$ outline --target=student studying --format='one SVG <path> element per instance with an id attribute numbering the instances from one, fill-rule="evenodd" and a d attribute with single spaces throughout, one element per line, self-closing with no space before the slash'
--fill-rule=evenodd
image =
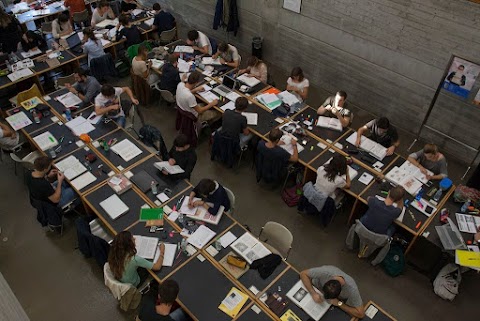
<path id="1" fill-rule="evenodd" d="M 359 148 L 360 144 L 362 135 L 368 130 L 370 131 L 370 136 L 369 138 L 387 148 L 386 156 L 394 154 L 395 149 L 400 143 L 398 135 L 396 129 L 389 122 L 388 118 L 384 117 L 380 117 L 369 122 L 365 125 L 359 128 L 357 132 L 357 136 L 355 145 Z"/>
<path id="2" fill-rule="evenodd" d="M 147 61 L 148 50 L 146 46 L 140 44 L 137 55 L 132 60 L 132 70 L 134 74 L 143 78 L 144 78 L 149 85 L 152 85 L 158 82 L 159 78 L 158 74 L 151 69 L 152 63 L 151 61 Z M 124 30 L 126 29 L 122 29 L 122 31 Z"/>
<path id="3" fill-rule="evenodd" d="M 141 37 L 141 33 L 136 25 L 132 25 L 129 15 L 123 14 L 119 17 L 119 23 L 116 27 L 116 41 L 119 41 L 124 38 L 126 39 L 125 44 L 126 49 L 133 45 L 140 44 L 142 41 Z M 124 27 L 120 30 L 121 25 Z"/>
<path id="4" fill-rule="evenodd" d="M 163 90 L 168 90 L 174 95 L 176 94 L 176 90 L 179 83 L 181 82 L 180 75 L 178 68 L 178 56 L 171 53 L 166 60 L 166 62 L 163 66 L 162 71 L 160 78 L 159 88 Z"/>
<path id="5" fill-rule="evenodd" d="M 214 59 L 218 59 L 216 58 L 220 57 L 220 62 L 222 65 L 226 65 L 230 67 L 237 68 L 240 64 L 241 58 L 238 52 L 237 48 L 232 45 L 225 42 L 221 42 L 218 46 L 217 54 L 216 52 L 212 57 Z"/>
<path id="6" fill-rule="evenodd" d="M 229 211 L 230 207 L 230 201 L 224 187 L 214 180 L 204 178 L 206 179 L 201 180 L 189 195 L 189 208 L 192 208 L 201 206 L 205 208 L 211 215 L 215 215 L 218 213 L 220 206 L 224 206 L 224 211 Z M 195 197 L 201 198 L 201 200 L 195 200 Z M 214 204 L 211 207 L 208 203 Z"/>
<path id="7" fill-rule="evenodd" d="M 294 67 L 291 72 L 290 76 L 287 80 L 287 85 L 286 90 L 292 92 L 297 98 L 301 102 L 305 101 L 308 97 L 309 81 L 304 75 L 303 70 L 299 67 Z"/>
<path id="8" fill-rule="evenodd" d="M 166 176 L 171 179 L 177 180 L 182 179 L 190 179 L 193 170 L 197 161 L 197 155 L 194 148 L 189 144 L 188 137 L 183 134 L 179 134 L 175 139 L 172 147 L 169 153 L 169 157 L 170 157 L 168 161 L 171 166 L 177 165 L 181 167 L 184 172 L 176 174 L 169 174 L 166 170 L 162 170 L 162 174 Z"/>
<path id="9" fill-rule="evenodd" d="M 350 110 L 346 108 L 347 104 L 346 100 L 347 96 L 346 92 L 342 91 L 338 91 L 335 96 L 331 96 L 327 98 L 323 104 L 318 108 L 317 113 L 319 115 L 332 118 L 337 118 L 340 122 L 343 128 L 347 127 L 352 123 L 353 115 Z"/>
<path id="10" fill-rule="evenodd" d="M 249 130 L 247 126 L 247 121 L 246 117 L 242 114 L 247 108 L 249 103 L 246 97 L 238 97 L 235 102 L 235 110 L 226 110 L 222 118 L 222 126 L 220 132 L 222 135 L 226 136 L 235 140 L 239 140 L 240 147 L 244 147 L 252 137 L 252 135 Z"/>
<path id="11" fill-rule="evenodd" d="M 83 68 L 78 68 L 74 73 L 74 77 L 76 81 L 74 84 L 66 83 L 65 86 L 68 90 L 79 97 L 83 101 L 79 107 L 80 108 L 85 107 L 94 102 L 94 98 L 99 94 L 100 94 L 101 86 L 95 77 L 87 75 L 87 73 Z"/>
<path id="12" fill-rule="evenodd" d="M 72 25 L 67 14 L 63 13 L 59 15 L 57 19 L 53 20 L 52 25 L 52 34 L 55 39 L 59 39 L 64 36 L 71 34 L 73 31 Z"/>
<path id="13" fill-rule="evenodd" d="M 254 77 L 264 83 L 267 83 L 268 77 L 268 73 L 267 66 L 263 61 L 259 59 L 255 56 L 251 56 L 247 61 L 247 66 L 245 69 L 241 69 L 238 74 L 241 75 L 241 74 L 245 74 L 250 77 Z"/>
<path id="14" fill-rule="evenodd" d="M 96 9 L 93 11 L 91 19 L 91 25 L 93 28 L 97 25 L 96 24 L 101 22 L 107 19 L 107 18 L 111 19 L 115 19 L 115 15 L 112 9 L 109 4 L 106 0 L 101 0 L 103 1 L 98 2 Z"/>
<path id="15" fill-rule="evenodd" d="M 186 41 L 188 45 L 192 46 L 194 50 L 198 51 L 203 54 L 212 55 L 212 47 L 209 38 L 203 33 L 199 31 L 195 30 L 190 30 L 187 35 L 187 39 Z"/>
<path id="16" fill-rule="evenodd" d="M 159 3 L 154 3 L 153 5 L 153 9 L 155 12 L 154 21 L 152 26 L 154 30 L 156 30 L 158 37 L 163 31 L 167 31 L 172 29 L 176 26 L 176 22 L 175 19 L 172 14 L 171 14 L 163 9 Z"/>
<path id="17" fill-rule="evenodd" d="M 100 94 L 95 97 L 95 111 L 97 115 L 104 115 L 109 118 L 113 119 L 119 126 L 124 127 L 126 122 L 125 113 L 122 107 L 122 104 L 128 104 L 128 102 L 123 101 L 120 99 L 120 95 L 125 92 L 129 97 L 133 104 L 138 105 L 138 100 L 134 97 L 132 92 L 130 88 L 126 87 L 114 87 L 110 85 L 106 84 L 101 87 Z"/>
<path id="18" fill-rule="evenodd" d="M 86 28 L 82 31 L 84 36 L 82 41 L 83 45 L 83 51 L 86 55 L 87 53 L 88 64 L 90 68 L 90 63 L 92 59 L 98 58 L 104 56 L 105 54 L 101 40 L 97 38 L 92 28 Z"/>
<path id="19" fill-rule="evenodd" d="M 440 180 L 448 176 L 447 166 L 447 162 L 445 156 L 438 151 L 438 147 L 433 144 L 426 144 L 423 149 L 413 153 L 409 155 L 407 160 L 419 168 L 423 174 L 425 174 L 428 180 Z M 428 175 L 427 170 L 431 171 L 433 174 L 432 176 Z"/>

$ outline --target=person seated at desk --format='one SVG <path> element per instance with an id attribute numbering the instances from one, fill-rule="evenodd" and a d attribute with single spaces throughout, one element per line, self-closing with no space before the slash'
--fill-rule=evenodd
<path id="1" fill-rule="evenodd" d="M 238 52 L 237 48 L 232 45 L 225 42 L 221 42 L 218 46 L 218 48 L 217 53 L 214 54 L 212 58 L 216 60 L 219 56 L 220 58 L 220 62 L 222 65 L 226 65 L 233 68 L 237 68 L 240 64 L 241 58 Z"/>
<path id="2" fill-rule="evenodd" d="M 122 14 L 131 14 L 133 10 L 137 9 L 137 4 L 135 0 L 123 0 L 121 3 L 121 10 Z"/>
<path id="3" fill-rule="evenodd" d="M 167 31 L 173 29 L 176 25 L 176 21 L 172 14 L 162 9 L 159 3 L 154 3 L 153 5 L 153 9 L 155 12 L 154 20 L 152 28 L 157 31 L 158 37 L 163 31 Z"/>
<path id="4" fill-rule="evenodd" d="M 119 282 L 130 284 L 137 287 L 148 277 L 148 273 L 146 270 L 142 270 L 142 279 L 137 270 L 138 267 L 155 271 L 159 271 L 161 268 L 164 260 L 165 246 L 163 243 L 158 246 L 159 248 L 160 254 L 156 262 L 151 262 L 137 255 L 134 236 L 128 231 L 122 231 L 115 236 L 108 254 L 108 262 L 113 275 Z"/>
<path id="5" fill-rule="evenodd" d="M 190 30 L 187 35 L 187 38 L 186 43 L 191 46 L 192 46 L 194 50 L 198 51 L 203 54 L 208 55 L 212 55 L 212 47 L 209 38 L 203 33 L 199 31 L 195 30 Z"/>
<path id="6" fill-rule="evenodd" d="M 41 156 L 34 160 L 34 169 L 27 177 L 27 184 L 31 197 L 36 200 L 56 204 L 61 208 L 62 208 L 77 198 L 75 193 L 72 188 L 67 185 L 64 181 L 65 177 L 64 174 L 56 169 L 52 169 L 53 160 L 45 156 Z"/>
<path id="7" fill-rule="evenodd" d="M 69 9 L 68 10 L 70 14 L 70 16 L 73 20 L 73 18 L 74 13 L 79 13 L 86 10 L 85 0 L 65 0 L 64 2 L 64 6 Z"/>
<path id="8" fill-rule="evenodd" d="M 252 135 L 249 130 L 247 126 L 247 118 L 241 114 L 247 109 L 249 104 L 248 99 L 244 97 L 238 97 L 235 102 L 235 110 L 226 110 L 222 118 L 222 126 L 220 132 L 220 134 L 228 137 L 235 140 L 239 140 L 240 148 L 244 147 L 252 137 Z"/>
<path id="9" fill-rule="evenodd" d="M 132 92 L 130 88 L 126 87 L 114 87 L 108 84 L 106 84 L 101 87 L 101 93 L 95 97 L 95 111 L 97 115 L 105 115 L 110 118 L 114 120 L 119 126 L 124 127 L 126 122 L 125 113 L 121 105 L 122 103 L 120 97 L 122 93 L 126 92 L 133 104 L 138 105 L 138 100 L 134 97 Z M 124 104 L 127 102 L 123 102 Z"/>
<path id="10" fill-rule="evenodd" d="M 291 72 L 290 76 L 287 80 L 287 85 L 286 90 L 292 92 L 297 98 L 301 102 L 305 101 L 308 95 L 309 81 L 304 75 L 303 70 L 299 67 L 294 67 Z"/>
<path id="11" fill-rule="evenodd" d="M 30 51 L 34 51 L 38 49 L 42 51 L 46 51 L 48 47 L 46 42 L 42 35 L 39 34 L 31 30 L 29 30 L 22 36 L 21 43 L 22 49 L 26 52 Z"/>
<path id="12" fill-rule="evenodd" d="M 122 38 L 126 38 L 125 47 L 126 49 L 133 45 L 140 44 L 142 41 L 141 37 L 141 33 L 136 25 L 132 25 L 130 19 L 129 15 L 122 14 L 119 18 L 119 23 L 116 28 L 117 29 L 116 34 L 116 41 L 120 41 Z M 123 28 L 119 31 L 121 25 Z"/>
<path id="13" fill-rule="evenodd" d="M 189 140 L 187 136 L 183 134 L 179 134 L 175 139 L 172 147 L 169 153 L 169 157 L 170 157 L 168 161 L 171 166 L 176 165 L 180 166 L 184 171 L 183 173 L 175 174 L 169 174 L 163 169 L 162 174 L 167 176 L 170 178 L 175 180 L 186 179 L 190 180 L 191 174 L 196 164 L 197 160 L 197 155 L 194 148 L 189 144 Z"/>
<path id="14" fill-rule="evenodd" d="M 251 56 L 248 60 L 247 62 L 247 66 L 245 69 L 241 69 L 238 74 L 240 75 L 245 73 L 250 77 L 254 77 L 263 82 L 263 83 L 267 83 L 268 77 L 268 73 L 267 66 L 263 61 L 259 59 L 255 56 Z"/>
<path id="15" fill-rule="evenodd" d="M 112 9 L 109 4 L 106 0 L 103 0 L 98 3 L 97 8 L 93 11 L 91 21 L 91 25 L 93 29 L 96 25 L 96 24 L 101 22 L 107 19 L 107 18 L 111 19 L 115 19 L 115 15 Z"/>
<path id="16" fill-rule="evenodd" d="M 13 148 L 19 144 L 19 135 L 12 129 L 8 126 L 0 122 L 0 148 L 4 149 L 9 150 Z"/>
<path id="17" fill-rule="evenodd" d="M 181 82 L 180 75 L 178 68 L 178 56 L 174 54 L 170 54 L 167 59 L 165 63 L 162 68 L 162 72 L 160 78 L 159 88 L 162 90 L 168 90 L 174 95 L 176 94 L 176 90 L 179 83 Z"/>
<path id="18" fill-rule="evenodd" d="M 383 146 L 387 148 L 387 156 L 394 154 L 395 149 L 400 143 L 397 131 L 389 122 L 388 118 L 384 117 L 380 117 L 369 122 L 365 125 L 358 129 L 357 133 L 356 146 L 360 147 L 361 137 L 368 129 L 370 132 L 370 136 L 369 138 Z"/>
<path id="19" fill-rule="evenodd" d="M 179 286 L 176 281 L 169 279 L 158 285 L 158 291 L 157 298 L 151 295 L 147 295 L 143 297 L 138 316 L 136 317 L 136 321 L 184 321 L 191 320 L 180 307 L 173 311 L 171 311 L 173 304 L 174 304 L 179 292 Z"/>
<path id="20" fill-rule="evenodd" d="M 353 278 L 341 270 L 337 267 L 329 265 L 325 265 L 320 267 L 305 270 L 300 273 L 300 278 L 315 302 L 320 303 L 326 300 L 331 304 L 338 307 L 351 316 L 361 319 L 365 316 L 365 311 L 358 287 Z M 314 287 L 321 291 L 324 298 L 314 290 Z"/>
<path id="21" fill-rule="evenodd" d="M 82 41 L 83 43 L 83 52 L 87 55 L 88 65 L 89 66 L 92 59 L 98 58 L 103 56 L 105 53 L 103 46 L 100 39 L 97 39 L 93 30 L 93 29 L 89 28 L 85 28 L 83 31 L 84 37 Z"/>
<path id="22" fill-rule="evenodd" d="M 21 41 L 21 28 L 19 23 L 17 19 L 12 16 L 7 14 L 4 9 L 0 7 L 0 54 L 8 54 L 17 51 L 19 42 Z"/>
<path id="23" fill-rule="evenodd" d="M 419 168 L 423 174 L 425 174 L 428 180 L 440 180 L 448 176 L 447 166 L 447 162 L 445 156 L 438 151 L 438 147 L 433 144 L 426 144 L 422 150 L 412 153 L 409 155 L 407 160 Z M 427 175 L 427 169 L 433 173 L 433 176 Z"/>
<path id="24" fill-rule="evenodd" d="M 86 69 L 78 68 L 74 73 L 74 77 L 76 82 L 74 84 L 66 83 L 65 86 L 68 90 L 79 97 L 82 101 L 79 108 L 85 107 L 93 103 L 95 97 L 100 94 L 101 85 L 95 77 L 87 75 Z"/>
<path id="25" fill-rule="evenodd" d="M 62 13 L 52 22 L 52 34 L 54 38 L 58 40 L 59 39 L 63 36 L 70 35 L 73 31 L 72 25 L 70 22 L 68 14 Z"/>
<path id="26" fill-rule="evenodd" d="M 343 128 L 348 127 L 353 119 L 353 115 L 350 110 L 346 108 L 347 104 L 346 100 L 347 98 L 347 93 L 343 91 L 338 91 L 335 96 L 331 96 L 327 98 L 323 104 L 317 109 L 317 114 L 332 118 L 336 117 L 341 123 Z"/>
<path id="27" fill-rule="evenodd" d="M 318 192 L 326 197 L 331 197 L 335 202 L 338 205 L 341 199 L 341 189 L 345 188 L 346 189 L 350 188 L 351 184 L 346 158 L 342 155 L 335 153 L 331 160 L 328 164 L 321 166 L 317 169 L 317 176 L 315 184 L 315 188 Z"/>
<path id="28" fill-rule="evenodd" d="M 218 213 L 220 206 L 224 206 L 224 211 L 229 211 L 231 205 L 225 188 L 216 181 L 210 179 L 202 179 L 189 195 L 189 203 L 188 205 L 190 208 L 202 206 L 212 215 L 216 215 Z M 201 200 L 194 201 L 194 197 L 201 198 Z M 212 208 L 207 202 L 213 204 Z"/>
<path id="29" fill-rule="evenodd" d="M 158 82 L 159 78 L 158 74 L 151 70 L 152 62 L 147 60 L 148 50 L 146 46 L 140 45 L 138 49 L 137 57 L 136 55 L 132 60 L 132 70 L 134 74 L 141 77 L 146 80 L 149 85 L 152 85 Z"/>
<path id="30" fill-rule="evenodd" d="M 391 188 L 385 200 L 380 200 L 376 197 L 368 197 L 368 204 L 369 207 L 366 213 L 360 218 L 360 222 L 369 230 L 374 233 L 387 235 L 391 237 L 395 231 L 395 226 L 393 223 L 400 215 L 403 209 L 403 204 L 405 193 L 404 187 L 399 186 Z"/>
<path id="31" fill-rule="evenodd" d="M 211 110 L 218 102 L 217 98 L 211 102 L 203 107 L 198 104 L 194 95 L 195 93 L 203 90 L 203 86 L 196 87 L 200 80 L 200 73 L 196 71 L 190 74 L 188 78 L 186 83 L 180 82 L 177 87 L 176 94 L 176 102 L 178 107 L 183 110 L 192 113 L 196 118 L 197 116 L 199 122 L 208 122 L 218 118 L 220 118 L 220 113 L 215 110 Z"/>

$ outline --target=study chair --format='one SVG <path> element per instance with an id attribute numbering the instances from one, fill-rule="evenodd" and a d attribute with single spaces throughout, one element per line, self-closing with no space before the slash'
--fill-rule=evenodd
<path id="1" fill-rule="evenodd" d="M 24 157 L 22 158 L 18 157 L 14 152 L 10 153 L 10 157 L 14 162 L 14 171 L 16 176 L 17 174 L 17 164 L 21 165 L 23 167 L 24 171 L 24 172 L 33 170 L 34 166 L 34 160 L 43 155 L 38 151 L 37 150 L 30 153 Z"/>
<path id="2" fill-rule="evenodd" d="M 176 37 L 177 32 L 177 28 L 175 27 L 171 29 L 166 31 L 161 32 L 159 38 L 160 38 L 159 40 L 161 45 L 169 44 L 169 43 L 173 42 Z"/>
<path id="3" fill-rule="evenodd" d="M 87 26 L 89 26 L 91 18 L 87 9 L 84 10 L 84 11 L 73 13 L 73 22 L 78 26 L 82 29 Z"/>
<path id="4" fill-rule="evenodd" d="M 52 35 L 53 30 L 52 26 L 52 22 L 50 21 L 44 21 L 41 26 L 41 30 L 42 34 L 47 36 L 48 35 Z"/>
<path id="5" fill-rule="evenodd" d="M 286 262 L 292 248 L 293 236 L 291 232 L 284 226 L 277 222 L 269 221 L 262 227 L 258 237 L 266 247 L 270 249 L 274 253 L 276 252 L 283 257 Z"/>
<path id="6" fill-rule="evenodd" d="M 176 130 L 181 133 L 187 136 L 189 140 L 189 142 L 192 147 L 196 147 L 198 142 L 198 136 L 197 123 L 198 119 L 191 113 L 183 110 L 176 105 L 177 114 L 176 112 Z"/>
<path id="7" fill-rule="evenodd" d="M 21 92 L 16 95 L 12 100 L 16 102 L 15 104 L 18 108 L 21 104 L 23 102 L 34 97 L 42 98 L 43 95 L 37 85 L 38 84 L 33 84 L 32 87 L 27 90 Z"/>
<path id="8" fill-rule="evenodd" d="M 157 82 L 155 85 L 155 89 L 158 91 L 163 99 L 164 100 L 171 106 L 172 104 L 176 103 L 176 99 L 175 95 L 170 92 L 170 91 L 162 89 L 159 88 L 160 82 Z"/>
<path id="9" fill-rule="evenodd" d="M 133 92 L 139 101 L 141 105 L 142 105 L 146 106 L 150 104 L 152 96 L 152 92 L 151 87 L 146 80 L 146 79 L 141 76 L 137 75 L 133 72 L 133 69 L 130 70 L 130 74 L 132 81 L 132 88 Z"/>
<path id="10" fill-rule="evenodd" d="M 228 213 L 233 216 L 235 207 L 235 196 L 233 192 L 233 191 L 228 188 L 224 186 L 223 186 L 226 192 L 230 202 L 230 211 L 229 209 Z"/>
<path id="11" fill-rule="evenodd" d="M 73 74 L 63 77 L 58 77 L 55 81 L 55 87 L 57 90 L 60 89 L 65 88 L 65 84 L 68 83 L 72 85 L 76 82 L 74 75 L 75 74 Z"/>
<path id="12" fill-rule="evenodd" d="M 141 294 L 137 288 L 130 284 L 123 283 L 115 279 L 114 275 L 110 268 L 108 261 L 104 266 L 104 278 L 105 284 L 109 289 L 112 294 L 119 302 L 120 308 L 124 311 L 132 310 L 136 309 L 139 305 L 141 300 Z"/>
<path id="13" fill-rule="evenodd" d="M 353 250 L 359 247 L 358 258 L 366 258 L 370 256 L 379 249 L 377 254 L 371 263 L 374 266 L 380 263 L 384 260 L 390 249 L 391 242 L 391 238 L 387 235 L 375 233 L 369 230 L 357 219 L 355 223 L 350 228 L 345 242 L 348 249 Z"/>
<path id="14" fill-rule="evenodd" d="M 239 140 L 226 136 L 222 134 L 217 130 L 212 134 L 213 142 L 211 152 L 211 160 L 214 161 L 216 160 L 221 162 L 231 168 L 232 168 L 238 156 L 237 168 L 240 163 L 243 153 L 243 149 L 240 148 Z"/>

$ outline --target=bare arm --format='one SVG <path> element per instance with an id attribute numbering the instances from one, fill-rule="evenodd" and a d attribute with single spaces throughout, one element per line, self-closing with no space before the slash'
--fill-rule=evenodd
<path id="1" fill-rule="evenodd" d="M 48 197 L 51 202 L 55 203 L 59 203 L 61 196 L 62 187 L 62 183 L 64 179 L 64 177 L 63 173 L 59 172 L 57 172 L 57 179 L 58 181 L 56 189 L 54 193 Z"/>
<path id="2" fill-rule="evenodd" d="M 198 51 L 204 54 L 208 54 L 208 45 L 206 45 L 202 47 L 194 46 L 192 46 L 193 49 Z"/>
<path id="3" fill-rule="evenodd" d="M 165 246 L 163 243 L 159 245 L 159 249 L 160 253 L 159 257 L 155 263 L 154 264 L 152 268 L 153 271 L 159 271 L 162 267 L 164 258 L 165 250 Z"/>
<path id="4" fill-rule="evenodd" d="M 300 278 L 302 282 L 307 290 L 312 296 L 313 300 L 318 303 L 324 302 L 320 295 L 316 292 L 314 288 L 310 278 L 308 275 L 308 270 L 305 270 L 300 273 Z"/>
<path id="5" fill-rule="evenodd" d="M 0 123 L 0 127 L 3 132 L 3 137 L 16 137 L 16 135 L 15 131 L 11 130 L 10 127 L 2 123 Z"/>
<path id="6" fill-rule="evenodd" d="M 202 107 L 198 105 L 197 104 L 194 108 L 197 112 L 198 113 L 202 113 L 207 110 L 211 108 L 217 104 L 218 102 L 218 100 L 216 98 L 215 100 L 206 105 Z"/>
<path id="7" fill-rule="evenodd" d="M 140 104 L 139 103 L 138 101 L 134 96 L 132 90 L 128 87 L 121 87 L 123 92 L 127 93 L 127 94 L 132 102 L 136 105 Z"/>
<path id="8" fill-rule="evenodd" d="M 351 181 L 349 173 L 348 167 L 347 165 L 346 178 L 346 186 L 345 184 L 344 188 L 349 189 L 351 185 Z"/>
<path id="9" fill-rule="evenodd" d="M 95 111 L 96 115 L 103 115 L 109 112 L 114 110 L 118 110 L 120 107 L 121 106 L 117 104 L 106 107 L 103 107 L 99 105 L 95 105 Z"/>
<path id="10" fill-rule="evenodd" d="M 331 302 L 334 306 L 335 305 L 345 312 L 352 316 L 353 317 L 361 319 L 365 317 L 365 311 L 363 306 L 356 307 L 352 307 L 346 304 L 345 303 L 340 306 L 338 306 L 338 299 L 334 299 L 334 300 L 331 300 Z M 332 301 L 336 302 L 334 304 Z"/>
<path id="11" fill-rule="evenodd" d="M 349 116 L 345 116 L 345 117 L 340 114 L 341 113 L 337 111 L 336 115 L 339 120 L 341 123 L 342 127 L 348 127 L 348 126 L 350 122 L 350 118 Z"/>
<path id="12" fill-rule="evenodd" d="M 362 135 L 369 129 L 365 126 L 360 127 L 357 131 L 357 135 L 356 144 L 354 144 L 358 147 L 359 147 L 361 143 L 361 139 Z"/>

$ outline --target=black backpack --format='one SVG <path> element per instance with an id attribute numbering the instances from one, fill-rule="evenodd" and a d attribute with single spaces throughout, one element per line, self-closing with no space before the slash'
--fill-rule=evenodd
<path id="1" fill-rule="evenodd" d="M 155 148 L 159 152 L 161 157 L 164 161 L 169 159 L 168 151 L 167 150 L 163 137 L 158 129 L 152 126 L 148 125 L 144 125 L 139 131 L 139 136 L 142 142 L 148 146 Z"/>

